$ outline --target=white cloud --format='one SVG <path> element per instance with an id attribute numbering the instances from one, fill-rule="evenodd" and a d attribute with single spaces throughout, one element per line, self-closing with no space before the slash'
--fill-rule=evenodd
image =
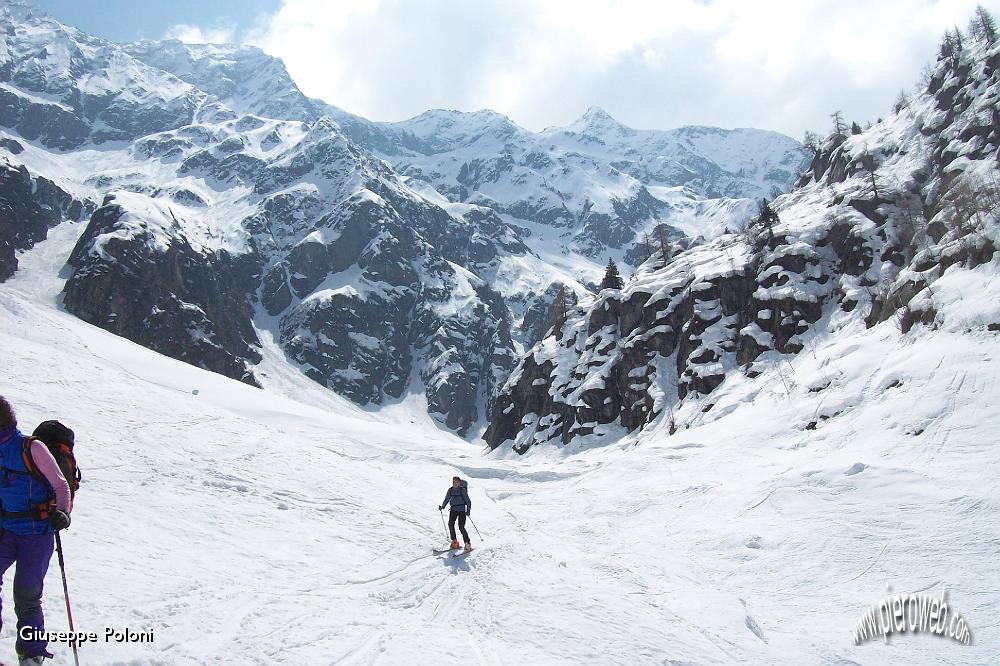
<path id="1" fill-rule="evenodd" d="M 545 0 L 432 0 L 417 2 L 405 0 L 285 0 L 281 8 L 242 38 L 283 59 L 302 91 L 374 120 L 400 120 L 430 108 L 496 109 L 531 129 L 569 122 L 592 104 L 601 106 L 630 126 L 667 128 L 690 123 L 771 128 L 799 137 L 805 128 L 824 129 L 831 111 L 842 108 L 847 118 L 866 121 L 885 114 L 899 89 L 912 86 L 923 64 L 934 57 L 939 36 L 953 24 L 965 25 L 978 0 L 800 0 L 794 3 L 776 0 Z M 175 36 L 186 40 L 198 35 L 193 26 L 175 26 Z M 1000 10 L 1000 0 L 983 2 L 990 10 Z"/>
<path id="2" fill-rule="evenodd" d="M 212 28 L 204 28 L 187 24 L 177 24 L 170 27 L 165 34 L 166 39 L 176 39 L 186 43 L 199 44 L 214 44 L 231 43 L 236 41 L 236 29 L 232 26 L 219 26 Z"/>

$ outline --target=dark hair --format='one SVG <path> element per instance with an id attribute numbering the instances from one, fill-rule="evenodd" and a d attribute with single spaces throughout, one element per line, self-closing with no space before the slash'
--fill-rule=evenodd
<path id="1" fill-rule="evenodd" d="M 453 478 L 453 482 L 455 480 L 461 481 L 461 478 L 458 476 L 454 476 Z"/>
<path id="2" fill-rule="evenodd" d="M 0 429 L 6 429 L 16 427 L 17 423 L 16 415 L 10 403 L 2 396 L 0 396 Z"/>

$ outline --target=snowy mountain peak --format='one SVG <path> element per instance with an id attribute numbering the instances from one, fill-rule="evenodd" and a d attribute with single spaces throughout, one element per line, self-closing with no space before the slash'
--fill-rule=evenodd
<path id="1" fill-rule="evenodd" d="M 454 110 L 434 109 L 422 113 L 408 120 L 386 124 L 386 126 L 411 135 L 426 142 L 437 150 L 451 149 L 457 146 L 466 146 L 485 139 L 504 140 L 523 131 L 506 116 L 495 111 L 487 109 L 471 112 L 466 112 Z"/>
<path id="2" fill-rule="evenodd" d="M 605 131 L 609 130 L 614 131 L 629 130 L 627 128 L 612 117 L 609 113 L 599 106 L 590 106 L 587 111 L 565 129 L 573 131 Z"/>
<path id="3" fill-rule="evenodd" d="M 153 67 L 169 72 L 180 79 L 216 97 L 224 104 L 238 113 L 279 119 L 308 121 L 318 116 L 321 110 L 300 91 L 290 76 L 282 60 L 271 56 L 254 46 L 225 44 L 190 44 L 175 40 L 144 40 L 123 45 L 123 49 L 136 58 Z"/>

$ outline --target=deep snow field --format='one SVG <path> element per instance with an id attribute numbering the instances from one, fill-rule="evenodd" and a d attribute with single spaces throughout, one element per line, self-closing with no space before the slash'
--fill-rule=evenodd
<path id="1" fill-rule="evenodd" d="M 947 306 L 949 326 L 901 338 L 893 323 L 841 332 L 837 342 L 819 340 L 784 367 L 782 381 L 725 384 L 714 397 L 713 421 L 668 436 L 665 423 L 603 447 L 537 450 L 511 460 L 437 429 L 421 406 L 404 401 L 378 412 L 364 411 L 318 387 L 285 363 L 280 352 L 266 350 L 265 392 L 163 357 L 83 322 L 60 310 L 58 273 L 83 225 L 65 223 L 22 259 L 20 272 L 0 289 L 1 392 L 15 404 L 24 431 L 46 418 L 59 418 L 75 429 L 84 481 L 64 544 L 77 629 L 102 632 L 105 626 L 155 631 L 153 644 L 89 644 L 80 649 L 83 664 L 991 664 L 1000 660 L 1000 468 L 996 437 L 1000 429 L 1000 334 L 964 330 L 961 316 L 976 317 L 980 306 L 957 297 Z M 974 643 L 966 647 L 941 637 L 909 634 L 854 646 L 851 631 L 863 612 L 885 598 L 889 584 L 894 592 L 942 592 L 969 623 Z M 467 559 L 433 555 L 445 539 L 437 507 L 455 473 L 469 479 L 474 519 L 484 538 Z M 941 279 L 941 294 L 981 294 L 998 269 L 989 265 Z M 44 595 L 49 629 L 66 628 L 58 566 L 53 558 Z M 0 660 L 13 661 L 14 621 L 7 572 Z M 69 647 L 53 644 L 57 664 L 73 663 Z"/>

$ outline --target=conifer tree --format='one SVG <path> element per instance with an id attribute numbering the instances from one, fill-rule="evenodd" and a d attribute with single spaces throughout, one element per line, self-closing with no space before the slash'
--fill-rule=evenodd
<path id="1" fill-rule="evenodd" d="M 835 135 L 840 136 L 845 136 L 846 132 L 846 127 L 842 112 L 838 110 L 831 114 L 831 118 L 834 124 L 833 130 Z"/>
<path id="2" fill-rule="evenodd" d="M 550 310 L 550 327 L 554 335 L 558 337 L 561 336 L 562 328 L 568 317 L 568 310 L 567 299 L 564 285 L 560 285 Z"/>
<path id="3" fill-rule="evenodd" d="M 776 211 L 775 212 L 766 198 L 761 200 L 758 215 L 753 225 L 759 229 L 766 230 L 768 242 L 768 246 L 773 246 L 774 242 L 773 227 L 781 221 Z"/>
<path id="4" fill-rule="evenodd" d="M 659 223 L 656 228 L 661 252 L 661 268 L 665 267 L 672 257 L 672 249 L 668 240 L 667 240 L 663 225 Z"/>
<path id="5" fill-rule="evenodd" d="M 875 156 L 870 151 L 866 145 L 861 156 L 861 163 L 863 170 L 869 174 L 869 182 L 870 188 L 875 199 L 880 197 L 876 170 L 877 172 L 877 165 Z"/>
<path id="6" fill-rule="evenodd" d="M 995 43 L 997 38 L 997 27 L 995 21 L 990 13 L 981 5 L 978 5 L 974 16 L 970 24 L 970 32 L 973 37 L 986 44 L 991 45 Z"/>
<path id="7" fill-rule="evenodd" d="M 609 258 L 609 260 L 604 277 L 600 285 L 600 290 L 609 289 L 621 289 L 624 285 L 623 281 L 620 275 L 617 267 L 613 260 Z"/>
<path id="8" fill-rule="evenodd" d="M 814 154 L 819 152 L 820 148 L 820 138 L 816 133 L 809 130 L 805 130 L 803 141 L 803 146 Z"/>
<path id="9" fill-rule="evenodd" d="M 899 113 L 905 108 L 909 105 L 909 98 L 905 90 L 901 90 L 898 95 L 893 107 L 894 113 Z"/>

